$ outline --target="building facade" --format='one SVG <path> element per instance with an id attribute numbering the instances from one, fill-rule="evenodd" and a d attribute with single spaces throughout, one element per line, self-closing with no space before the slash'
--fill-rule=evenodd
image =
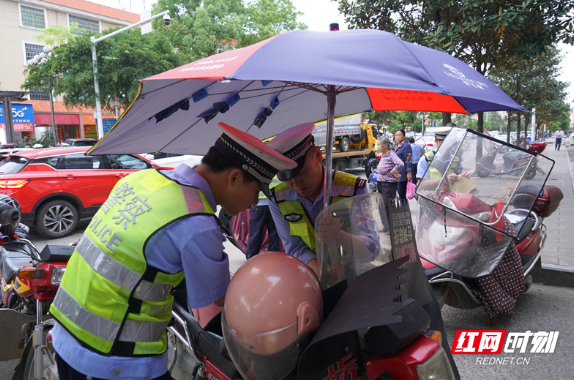
<path id="1" fill-rule="evenodd" d="M 41 138 L 49 129 L 52 123 L 49 102 L 49 93 L 44 89 L 22 89 L 21 86 L 25 79 L 23 73 L 29 59 L 43 52 L 44 45 L 37 38 L 45 28 L 58 25 L 67 26 L 76 22 L 80 28 L 98 33 L 110 28 L 129 25 L 138 22 L 141 18 L 137 14 L 82 0 L 0 0 L 0 44 L 2 51 L 0 55 L 0 92 L 27 91 L 25 98 L 13 100 L 13 104 L 24 104 L 26 105 L 13 107 L 13 117 L 16 108 L 20 109 L 32 107 L 34 116 L 33 122 L 17 123 L 15 116 L 15 141 Z M 59 138 L 84 137 L 96 137 L 96 129 L 92 109 L 66 109 L 59 99 L 55 99 L 55 117 Z M 5 142 L 5 125 L 0 112 L 0 142 Z M 115 117 L 111 113 L 103 117 Z"/>

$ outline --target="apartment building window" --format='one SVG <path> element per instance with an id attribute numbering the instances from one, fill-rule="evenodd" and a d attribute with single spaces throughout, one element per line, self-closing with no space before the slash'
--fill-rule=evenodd
<path id="1" fill-rule="evenodd" d="M 45 14 L 44 10 L 30 7 L 22 5 L 20 5 L 21 21 L 22 26 L 30 27 L 40 29 L 44 29 L 46 26 L 45 18 Z"/>
<path id="2" fill-rule="evenodd" d="M 26 63 L 36 55 L 42 53 L 43 51 L 44 46 L 43 45 L 28 43 L 24 43 L 25 55 L 25 63 Z"/>
<path id="3" fill-rule="evenodd" d="M 100 33 L 100 26 L 98 21 L 93 20 L 81 17 L 70 15 L 69 16 L 69 24 L 73 23 L 77 23 L 79 28 L 84 30 L 89 31 L 96 33 Z"/>

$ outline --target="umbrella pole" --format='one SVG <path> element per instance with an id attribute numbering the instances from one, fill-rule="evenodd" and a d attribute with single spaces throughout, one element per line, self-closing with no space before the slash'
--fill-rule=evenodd
<path id="1" fill-rule="evenodd" d="M 330 192 L 332 185 L 332 177 L 331 173 L 332 167 L 332 157 L 334 130 L 334 120 L 336 100 L 336 87 L 333 85 L 329 85 L 327 93 L 328 110 L 327 115 L 327 126 L 325 154 L 326 165 L 326 171 L 324 181 L 324 208 L 328 207 L 330 204 L 331 193 Z"/>

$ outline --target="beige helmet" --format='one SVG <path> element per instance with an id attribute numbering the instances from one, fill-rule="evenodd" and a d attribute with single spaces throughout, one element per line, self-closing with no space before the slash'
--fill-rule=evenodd
<path id="1" fill-rule="evenodd" d="M 222 321 L 224 339 L 232 360 L 244 378 L 266 380 L 283 378 L 291 372 L 297 365 L 299 357 L 308 343 L 309 333 L 318 329 L 322 321 L 323 313 L 323 302 L 321 288 L 314 273 L 304 264 L 297 259 L 284 253 L 268 252 L 256 256 L 243 265 L 233 277 L 227 290 Z"/>

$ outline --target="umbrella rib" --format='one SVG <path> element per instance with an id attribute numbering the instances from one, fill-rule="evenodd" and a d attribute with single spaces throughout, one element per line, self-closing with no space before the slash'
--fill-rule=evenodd
<path id="1" fill-rule="evenodd" d="M 201 121 L 203 119 L 199 119 L 193 123 L 188 127 L 186 128 L 179 134 L 170 141 L 163 146 L 159 151 L 160 152 L 174 141 L 176 140 L 186 132 L 190 129 L 194 127 L 197 123 Z"/>
<path id="2" fill-rule="evenodd" d="M 154 92 L 161 90 L 188 80 L 189 79 L 183 79 L 176 82 L 171 83 L 161 87 L 159 87 L 148 92 L 144 94 L 143 92 L 140 96 L 140 97 L 145 98 L 148 94 L 152 94 Z M 206 88 L 210 86 L 214 83 L 216 83 L 215 81 L 204 87 Z"/>
<path id="3" fill-rule="evenodd" d="M 326 95 L 327 87 L 326 89 L 325 85 L 319 84 L 314 85 L 305 83 L 297 82 L 290 82 L 288 81 L 284 83 L 286 83 L 302 88 L 309 89 L 307 90 L 318 92 L 323 94 Z M 325 88 L 325 91 L 322 91 L 318 88 L 322 86 Z"/>

